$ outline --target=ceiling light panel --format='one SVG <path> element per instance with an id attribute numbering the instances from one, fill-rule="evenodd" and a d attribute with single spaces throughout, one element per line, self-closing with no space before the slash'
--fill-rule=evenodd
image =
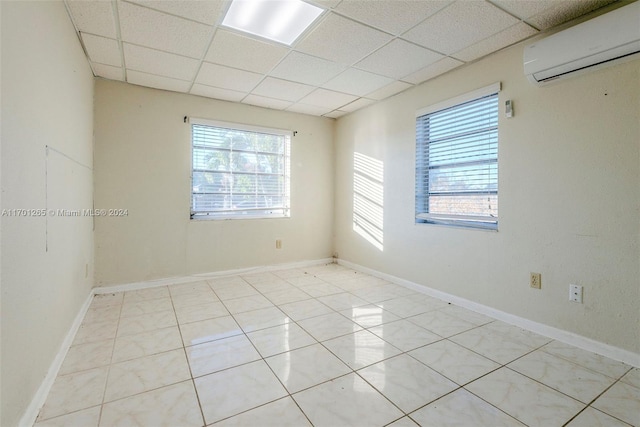
<path id="1" fill-rule="evenodd" d="M 285 44 L 290 46 L 322 13 L 324 10 L 300 0 L 233 0 L 221 25 L 281 43 Z"/>

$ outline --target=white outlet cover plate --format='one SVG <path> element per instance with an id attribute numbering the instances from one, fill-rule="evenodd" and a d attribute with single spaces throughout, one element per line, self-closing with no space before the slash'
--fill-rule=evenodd
<path id="1" fill-rule="evenodd" d="M 570 302 L 581 303 L 583 302 L 583 287 L 579 285 L 570 284 L 569 297 Z"/>

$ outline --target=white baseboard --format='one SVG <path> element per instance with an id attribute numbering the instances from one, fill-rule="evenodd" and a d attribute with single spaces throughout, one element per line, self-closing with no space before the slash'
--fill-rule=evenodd
<path id="1" fill-rule="evenodd" d="M 388 274 L 377 271 L 342 259 L 337 259 L 338 264 L 369 274 L 412 289 L 424 294 L 446 301 L 467 309 L 548 337 L 574 346 L 627 364 L 636 367 L 640 367 L 640 354 L 607 344 L 567 331 L 540 323 L 505 312 L 453 295 L 434 289 Z"/>
<path id="2" fill-rule="evenodd" d="M 205 273 L 201 273 L 183 276 L 157 279 L 109 286 L 93 287 L 93 294 L 101 294 L 128 291 L 176 284 L 192 282 L 209 278 L 213 278 L 237 275 L 251 273 L 258 273 L 288 269 L 305 267 L 336 262 L 333 258 L 321 258 L 323 259 L 301 261 L 297 262 L 278 264 L 267 266 L 261 266 Z"/>
<path id="3" fill-rule="evenodd" d="M 44 404 L 54 382 L 63 363 L 67 353 L 84 318 L 94 296 L 93 292 L 90 292 L 75 318 L 58 351 L 45 377 L 19 422 L 19 427 L 30 427 L 34 424 L 41 409 Z"/>

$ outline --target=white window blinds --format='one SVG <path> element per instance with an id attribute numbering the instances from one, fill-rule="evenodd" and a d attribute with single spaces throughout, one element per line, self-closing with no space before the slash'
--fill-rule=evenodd
<path id="1" fill-rule="evenodd" d="M 435 223 L 482 228 L 497 229 L 498 217 L 498 93 L 496 89 L 491 93 L 470 99 L 445 108 L 417 116 L 416 124 L 416 223 Z"/>
<path id="2" fill-rule="evenodd" d="M 287 131 L 257 128 L 248 126 L 191 119 L 192 141 L 192 183 L 191 218 L 217 218 L 288 217 L 290 213 L 289 196 L 290 178 L 289 174 L 290 142 L 291 134 Z"/>

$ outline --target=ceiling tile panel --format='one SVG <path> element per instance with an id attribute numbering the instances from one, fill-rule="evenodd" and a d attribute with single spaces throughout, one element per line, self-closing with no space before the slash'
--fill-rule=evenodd
<path id="1" fill-rule="evenodd" d="M 348 112 L 339 110 L 334 110 L 334 111 L 327 113 L 323 115 L 324 117 L 333 118 L 338 118 L 344 115 L 348 114 Z"/>
<path id="2" fill-rule="evenodd" d="M 441 0 L 387 1 L 355 0 L 343 0 L 336 9 L 338 12 L 357 20 L 392 34 L 398 35 L 403 33 L 452 2 L 451 0 L 439 1 Z"/>
<path id="3" fill-rule="evenodd" d="M 392 39 L 389 35 L 340 16 L 330 13 L 321 23 L 296 46 L 296 50 L 322 58 L 348 65 L 352 64 L 363 58 Z"/>
<path id="4" fill-rule="evenodd" d="M 364 98 L 360 98 L 355 101 L 351 103 L 344 106 L 340 107 L 341 110 L 347 112 L 352 112 L 369 105 L 374 104 L 375 100 Z"/>
<path id="5" fill-rule="evenodd" d="M 328 89 L 360 96 L 363 96 L 369 93 L 393 82 L 393 79 L 364 71 L 353 68 L 350 68 L 331 80 L 323 86 Z"/>
<path id="6" fill-rule="evenodd" d="M 524 20 L 538 14 L 543 12 L 543 11 L 552 7 L 559 2 L 556 0 L 492 0 L 492 3 L 519 18 Z"/>
<path id="7" fill-rule="evenodd" d="M 199 64 L 198 60 L 134 45 L 124 43 L 123 45 L 126 65 L 128 69 L 184 80 L 193 80 L 197 71 Z"/>
<path id="8" fill-rule="evenodd" d="M 243 92 L 250 92 L 260 81 L 263 77 L 263 75 L 255 73 L 204 62 L 202 65 L 195 82 L 215 87 Z"/>
<path id="9" fill-rule="evenodd" d="M 521 22 L 513 26 L 482 41 L 453 54 L 452 56 L 463 61 L 468 62 L 476 59 L 532 36 L 539 32 L 524 22 Z"/>
<path id="10" fill-rule="evenodd" d="M 292 102 L 275 99 L 261 96 L 253 95 L 249 95 L 241 102 L 248 104 L 272 109 L 283 110 L 292 105 Z"/>
<path id="11" fill-rule="evenodd" d="M 387 98 L 403 91 L 413 86 L 408 83 L 400 81 L 396 81 L 389 85 L 375 91 L 367 95 L 367 99 L 368 98 L 376 100 L 381 100 Z"/>
<path id="12" fill-rule="evenodd" d="M 544 11 L 539 14 L 528 19 L 527 22 L 538 29 L 545 30 L 564 23 L 604 6 L 613 2 L 612 0 L 569 0 L 555 2 L 554 6 Z"/>
<path id="13" fill-rule="evenodd" d="M 352 102 L 358 98 L 355 96 L 341 93 L 319 88 L 299 101 L 300 103 L 322 107 L 326 107 L 331 109 L 335 109 Z"/>
<path id="14" fill-rule="evenodd" d="M 205 58 L 206 61 L 210 62 L 260 73 L 266 73 L 272 69 L 287 53 L 290 50 L 282 46 L 268 43 L 253 38 L 242 36 L 234 32 L 218 29 L 215 35 L 212 43 Z"/>
<path id="15" fill-rule="evenodd" d="M 305 104 L 297 103 L 287 108 L 287 111 L 297 112 L 300 113 L 317 116 L 321 116 L 330 112 L 334 110 L 333 109 L 315 106 Z"/>
<path id="16" fill-rule="evenodd" d="M 190 82 L 144 73 L 132 70 L 127 70 L 127 82 L 138 85 L 160 89 L 179 92 L 188 92 L 191 83 Z"/>
<path id="17" fill-rule="evenodd" d="M 424 48 L 400 39 L 396 39 L 390 43 L 363 60 L 356 64 L 356 67 L 362 69 L 375 73 L 397 79 L 401 78 L 443 58 L 444 56 Z"/>
<path id="18" fill-rule="evenodd" d="M 453 58 L 446 57 L 422 69 L 403 78 L 402 80 L 414 84 L 418 84 L 444 73 L 464 64 L 464 63 Z"/>
<path id="19" fill-rule="evenodd" d="M 91 1 L 82 0 L 78 1 L 67 1 L 70 12 L 78 31 L 95 34 L 114 39 L 117 38 L 116 26 L 111 1 Z"/>
<path id="20" fill-rule="evenodd" d="M 196 83 L 193 86 L 190 93 L 201 96 L 223 100 L 236 102 L 240 102 L 248 93 L 234 91 L 230 90 L 217 88 Z"/>
<path id="21" fill-rule="evenodd" d="M 428 48 L 448 55 L 461 50 L 511 26 L 515 25 L 519 20 L 489 3 L 482 1 L 466 1 L 462 0 L 452 4 L 434 15 L 402 36 L 405 39 L 412 41 Z"/>
<path id="22" fill-rule="evenodd" d="M 313 86 L 306 85 L 302 84 L 269 77 L 266 77 L 252 92 L 253 94 L 271 98 L 294 102 L 299 100 L 314 90 Z"/>
<path id="23" fill-rule="evenodd" d="M 221 21 L 227 2 L 224 0 L 208 0 L 204 1 L 182 0 L 129 0 L 132 2 L 151 8 L 189 19 L 210 25 L 214 25 Z"/>
<path id="24" fill-rule="evenodd" d="M 203 57 L 213 31 L 213 27 L 180 18 L 128 3 L 119 2 L 118 7 L 121 30 L 121 34 L 123 41 L 198 59 Z"/>
<path id="25" fill-rule="evenodd" d="M 91 66 L 94 72 L 94 75 L 100 77 L 107 79 L 113 80 L 117 80 L 122 81 L 124 76 L 122 68 L 102 64 L 92 63 Z"/>
<path id="26" fill-rule="evenodd" d="M 84 33 L 81 33 L 81 37 L 89 58 L 93 62 L 102 63 L 102 64 L 120 67 L 122 66 L 121 55 L 118 41 L 111 39 Z"/>
<path id="27" fill-rule="evenodd" d="M 271 72 L 271 76 L 306 84 L 320 86 L 346 69 L 346 66 L 298 52 L 295 51 L 288 54 L 282 62 Z"/>

